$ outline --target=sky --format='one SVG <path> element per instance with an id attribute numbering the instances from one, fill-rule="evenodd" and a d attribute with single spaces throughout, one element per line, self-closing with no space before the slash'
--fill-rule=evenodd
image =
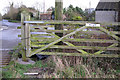
<path id="1" fill-rule="evenodd" d="M 9 6 L 9 2 L 12 3 L 10 2 L 14 2 L 14 6 L 17 7 L 21 5 L 22 4 L 27 6 L 28 7 L 38 6 L 38 4 L 40 4 L 39 7 L 41 7 L 41 10 L 43 8 L 43 4 L 45 1 L 45 10 L 52 6 L 55 7 L 55 0 L 0 0 L 0 13 L 3 15 L 6 11 L 7 7 Z M 96 8 L 97 4 L 98 4 L 99 0 L 63 0 L 63 7 L 65 8 L 66 7 L 67 8 L 71 3 L 75 8 L 77 6 L 82 8 L 84 10 L 86 8 L 90 8 L 88 7 L 95 8 Z M 91 4 L 91 6 L 88 5 Z"/>

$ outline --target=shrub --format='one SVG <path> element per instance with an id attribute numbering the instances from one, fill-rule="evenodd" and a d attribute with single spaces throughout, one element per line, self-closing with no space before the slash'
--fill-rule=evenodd
<path id="1" fill-rule="evenodd" d="M 82 21 L 84 19 L 80 16 L 76 16 L 72 18 L 72 20 L 77 21 Z"/>

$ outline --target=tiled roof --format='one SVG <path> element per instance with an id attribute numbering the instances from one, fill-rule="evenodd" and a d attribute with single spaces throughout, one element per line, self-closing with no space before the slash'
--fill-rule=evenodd
<path id="1" fill-rule="evenodd" d="M 119 3 L 117 2 L 99 2 L 96 8 L 96 11 L 100 11 L 98 10 L 102 11 L 100 10 L 105 11 L 114 11 L 118 10 L 119 6 Z"/>

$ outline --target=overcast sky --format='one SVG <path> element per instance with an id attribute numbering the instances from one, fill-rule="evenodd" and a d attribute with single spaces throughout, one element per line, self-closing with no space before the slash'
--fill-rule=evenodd
<path id="1" fill-rule="evenodd" d="M 55 0 L 4 0 L 0 0 L 0 13 L 3 15 L 5 12 L 5 8 L 9 6 L 9 2 L 14 2 L 14 3 L 16 7 L 22 4 L 26 5 L 27 7 L 31 7 L 35 6 L 36 2 L 37 3 L 41 4 L 41 7 L 43 7 L 43 2 L 45 1 L 45 9 L 46 9 L 52 6 L 54 7 L 55 5 Z M 67 0 L 63 0 L 63 7 L 68 7 L 71 3 L 75 8 L 77 6 L 83 8 L 81 9 L 89 8 L 90 6 L 89 5 L 90 1 L 91 1 L 91 8 L 96 8 L 97 4 L 98 4 L 99 0 Z"/>

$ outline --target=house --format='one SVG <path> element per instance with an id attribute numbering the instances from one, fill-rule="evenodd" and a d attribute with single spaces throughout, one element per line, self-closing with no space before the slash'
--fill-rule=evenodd
<path id="1" fill-rule="evenodd" d="M 41 14 L 40 15 L 40 20 L 51 20 L 51 13 L 43 13 Z"/>
<path id="2" fill-rule="evenodd" d="M 38 17 L 38 11 L 36 9 L 29 7 L 28 8 L 28 12 L 33 14 L 33 17 Z"/>
<path id="3" fill-rule="evenodd" d="M 51 10 L 47 10 L 47 12 L 45 13 L 40 13 L 40 20 L 54 20 L 55 18 L 54 11 L 52 12 Z M 63 20 L 66 20 L 66 17 L 63 13 Z"/>
<path id="4" fill-rule="evenodd" d="M 50 9 L 47 9 L 47 13 L 52 13 L 53 9 L 52 11 L 52 8 L 48 8 Z"/>
<path id="5" fill-rule="evenodd" d="M 120 20 L 120 0 L 100 0 L 100 1 L 97 6 L 95 12 L 95 21 L 98 22 L 119 22 Z"/>
<path id="6" fill-rule="evenodd" d="M 53 8 L 49 8 L 48 10 L 47 8 L 47 11 L 43 13 L 40 13 L 40 20 L 51 20 L 53 10 L 51 9 Z"/>

